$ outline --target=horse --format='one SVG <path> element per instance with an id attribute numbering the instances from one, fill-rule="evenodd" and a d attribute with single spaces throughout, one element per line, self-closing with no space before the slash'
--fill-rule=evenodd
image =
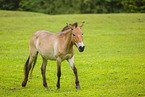
<path id="1" fill-rule="evenodd" d="M 80 86 L 78 76 L 77 69 L 74 64 L 74 45 L 78 48 L 79 52 L 83 52 L 85 48 L 84 44 L 83 43 L 83 33 L 81 30 L 84 24 L 84 21 L 79 27 L 78 24 L 77 22 L 73 24 L 67 24 L 60 32 L 56 33 L 51 33 L 47 31 L 38 31 L 32 35 L 32 36 L 29 43 L 29 56 L 24 66 L 24 79 L 22 83 L 22 87 L 25 87 L 27 83 L 30 70 L 31 70 L 31 74 L 33 70 L 37 60 L 37 57 L 38 53 L 42 56 L 43 62 L 41 67 L 41 71 L 43 80 L 43 85 L 44 87 L 49 89 L 48 85 L 47 87 L 46 76 L 45 76 L 47 61 L 50 60 L 55 60 L 57 63 L 57 76 L 58 78 L 56 86 L 57 86 L 57 89 L 60 89 L 60 85 L 61 69 L 61 63 L 65 60 L 67 60 L 71 67 L 75 75 L 75 82 L 76 86 L 75 86 L 77 90 L 80 90 Z"/>

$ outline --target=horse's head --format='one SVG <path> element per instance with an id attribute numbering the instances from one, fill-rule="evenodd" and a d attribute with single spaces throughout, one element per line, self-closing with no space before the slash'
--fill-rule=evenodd
<path id="1" fill-rule="evenodd" d="M 75 46 L 76 44 L 76 46 L 80 52 L 83 52 L 85 48 L 84 44 L 83 43 L 83 32 L 81 30 L 82 26 L 83 28 L 84 22 L 79 26 L 76 25 L 74 26 L 68 24 L 68 28 L 69 26 L 72 30 L 72 42 Z"/>

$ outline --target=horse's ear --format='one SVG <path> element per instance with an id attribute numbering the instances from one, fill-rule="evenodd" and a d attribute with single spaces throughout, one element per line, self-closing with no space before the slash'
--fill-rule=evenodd
<path id="1" fill-rule="evenodd" d="M 66 25 L 72 29 L 73 29 L 75 28 L 67 23 L 68 24 Z"/>
<path id="2" fill-rule="evenodd" d="M 63 31 L 62 33 L 66 34 L 70 32 L 72 30 L 70 29 Z"/>
<path id="3" fill-rule="evenodd" d="M 82 28 L 85 22 L 84 20 L 81 25 L 78 27 Z"/>

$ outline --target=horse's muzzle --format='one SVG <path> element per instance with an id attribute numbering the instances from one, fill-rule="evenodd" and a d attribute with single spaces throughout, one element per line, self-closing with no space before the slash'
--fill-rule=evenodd
<path id="1" fill-rule="evenodd" d="M 83 52 L 85 48 L 85 46 L 81 46 L 78 48 L 80 52 Z"/>

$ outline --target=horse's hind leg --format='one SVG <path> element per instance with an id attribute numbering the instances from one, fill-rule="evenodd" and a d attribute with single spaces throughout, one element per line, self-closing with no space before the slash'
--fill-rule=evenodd
<path id="1" fill-rule="evenodd" d="M 47 85 L 45 71 L 46 73 L 46 70 L 47 60 L 43 58 L 43 63 L 42 64 L 41 71 L 43 79 L 43 85 L 45 88 L 49 88 Z"/>
<path id="2" fill-rule="evenodd" d="M 36 55 L 34 59 L 33 65 L 31 70 L 30 77 L 32 76 L 32 73 L 36 63 L 37 59 L 38 52 L 36 52 Z"/>
<path id="3" fill-rule="evenodd" d="M 31 69 L 31 65 L 34 61 L 37 55 L 37 52 L 35 51 L 33 51 L 33 54 L 31 53 L 28 59 L 25 64 L 24 69 L 25 74 L 24 72 L 25 75 L 23 83 L 22 81 L 22 86 L 25 87 L 27 83 L 30 69 Z"/>
<path id="4" fill-rule="evenodd" d="M 25 73 L 24 81 L 22 82 L 22 86 L 25 87 L 27 83 L 28 79 L 29 72 L 31 68 L 31 66 L 33 59 L 29 56 L 28 60 L 26 62 L 24 68 L 24 73 L 25 71 L 24 75 Z"/>

